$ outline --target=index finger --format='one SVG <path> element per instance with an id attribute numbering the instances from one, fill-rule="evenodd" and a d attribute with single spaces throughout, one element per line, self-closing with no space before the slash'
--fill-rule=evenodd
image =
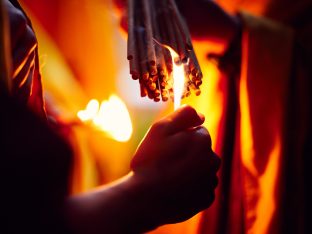
<path id="1" fill-rule="evenodd" d="M 167 125 L 165 128 L 165 134 L 167 135 L 171 135 L 190 128 L 196 127 L 204 123 L 205 119 L 205 117 L 201 114 L 197 113 L 195 109 L 189 105 L 185 105 L 180 108 L 176 111 L 174 112 L 170 115 L 163 119 L 163 123 Z"/>

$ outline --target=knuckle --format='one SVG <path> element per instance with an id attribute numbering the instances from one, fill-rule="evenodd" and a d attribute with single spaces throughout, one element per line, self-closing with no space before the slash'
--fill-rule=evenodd
<path id="1" fill-rule="evenodd" d="M 188 105 L 186 105 L 183 109 L 183 110 L 185 113 L 189 118 L 193 118 L 198 116 L 196 110 L 192 107 Z"/>
<path id="2" fill-rule="evenodd" d="M 221 166 L 221 159 L 217 156 L 210 150 L 210 152 L 208 154 L 207 161 L 206 159 L 207 167 L 208 167 L 210 172 L 210 176 L 215 176 L 220 168 Z"/>
<path id="3" fill-rule="evenodd" d="M 154 123 L 153 123 L 150 129 L 150 132 L 153 133 L 160 133 L 164 131 L 166 125 L 164 121 L 160 120 L 162 121 L 158 121 Z"/>
<path id="4" fill-rule="evenodd" d="M 158 130 L 159 128 L 160 123 L 158 122 L 156 122 L 152 124 L 150 128 L 150 132 L 154 132 Z"/>
<path id="5" fill-rule="evenodd" d="M 196 141 L 203 146 L 209 148 L 211 147 L 211 139 L 209 134 L 206 128 L 202 126 L 200 127 L 199 127 L 194 135 L 194 140 Z"/>
<path id="6" fill-rule="evenodd" d="M 221 162 L 222 162 L 220 158 L 221 157 L 218 157 L 213 151 L 212 153 L 212 157 L 214 165 L 214 166 L 217 172 L 219 170 L 221 166 Z"/>

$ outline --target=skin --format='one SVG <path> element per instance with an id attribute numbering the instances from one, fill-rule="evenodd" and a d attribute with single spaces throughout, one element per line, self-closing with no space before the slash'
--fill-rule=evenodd
<path id="1" fill-rule="evenodd" d="M 71 153 L 68 147 L 58 134 L 45 123 L 23 106 L 11 100 L 13 98 L 0 96 L 0 100 L 6 111 L 1 127 L 3 133 L 9 132 L 6 136 L 7 143 L 3 144 L 4 152 L 4 164 L 12 165 L 15 177 L 6 178 L 8 186 L 20 184 L 12 187 L 12 194 L 7 197 L 8 211 L 20 210 L 7 218 L 16 224 L 25 222 L 25 225 L 14 225 L 18 234 L 21 228 L 27 232 L 27 227 L 31 233 L 36 233 L 33 228 L 48 228 L 49 222 L 57 230 L 63 230 L 65 225 L 72 233 L 90 234 L 105 233 L 142 233 L 164 224 L 184 221 L 204 209 L 210 206 L 214 199 L 214 191 L 217 184 L 217 171 L 220 165 L 220 160 L 213 152 L 211 148 L 211 139 L 207 129 L 203 127 L 204 117 L 188 105 L 183 107 L 153 124 L 137 149 L 131 162 L 131 172 L 126 176 L 111 184 L 100 187 L 90 192 L 74 196 L 66 195 L 66 170 Z M 27 61 L 37 45 L 34 32 L 29 28 L 29 23 L 21 11 L 5 0 L 5 5 L 10 19 L 13 66 L 13 74 L 17 74 L 27 78 L 22 71 L 28 68 Z M 25 168 L 22 164 L 20 169 L 16 170 L 16 161 L 25 160 Z M 19 192 L 19 187 L 31 196 L 18 196 L 25 193 Z M 9 144 L 18 142 L 19 147 L 9 147 Z M 45 178 L 49 178 L 48 182 L 43 183 Z M 20 177 L 25 179 L 21 184 Z M 52 187 L 49 182 L 53 183 Z"/>
<path id="2" fill-rule="evenodd" d="M 131 163 L 132 172 L 127 176 L 114 183 L 95 190 L 95 191 L 69 198 L 66 204 L 69 222 L 75 233 L 88 233 L 92 234 L 101 233 L 142 233 L 164 224 L 180 222 L 186 220 L 202 210 L 210 206 L 214 199 L 214 190 L 217 185 L 216 173 L 220 165 L 220 159 L 211 151 L 211 141 L 208 131 L 201 125 L 204 120 L 191 106 L 185 106 L 177 111 L 157 122 L 152 126 L 138 148 Z"/>

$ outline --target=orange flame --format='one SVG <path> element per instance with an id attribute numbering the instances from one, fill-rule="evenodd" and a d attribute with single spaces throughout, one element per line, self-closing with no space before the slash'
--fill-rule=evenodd
<path id="1" fill-rule="evenodd" d="M 173 75 L 173 80 L 174 100 L 174 110 L 178 109 L 180 107 L 181 103 L 182 96 L 184 89 L 185 78 L 184 65 L 181 61 L 180 63 L 175 62 L 180 60 L 180 59 L 179 55 L 171 48 L 169 46 L 165 46 L 170 52 L 172 60 L 173 68 L 172 77 Z"/>
<path id="2" fill-rule="evenodd" d="M 153 39 L 156 43 L 165 48 L 168 49 L 171 55 L 172 62 L 173 66 L 173 70 L 172 74 L 173 78 L 173 82 L 174 100 L 174 110 L 178 109 L 181 105 L 181 101 L 184 89 L 185 79 L 185 74 L 184 65 L 182 62 L 178 62 L 176 61 L 180 61 L 180 57 L 176 51 L 169 46 L 161 43 L 155 39 Z"/>
<path id="3" fill-rule="evenodd" d="M 131 137 L 133 131 L 131 119 L 128 111 L 126 106 L 122 100 L 115 95 L 112 95 L 108 101 L 102 101 L 101 106 L 98 100 L 94 99 L 90 100 L 85 109 L 78 112 L 77 115 L 80 120 L 84 122 L 91 122 L 98 129 L 106 133 L 115 140 L 120 142 L 124 142 L 128 141 Z"/>

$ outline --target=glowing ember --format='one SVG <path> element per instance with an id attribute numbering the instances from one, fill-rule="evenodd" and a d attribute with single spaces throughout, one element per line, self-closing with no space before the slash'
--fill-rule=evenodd
<path id="1" fill-rule="evenodd" d="M 117 141 L 124 142 L 129 140 L 132 134 L 133 128 L 132 130 L 132 125 L 129 113 L 126 106 L 121 99 L 114 95 L 112 95 L 108 101 L 102 101 L 101 106 L 97 100 L 93 99 L 88 103 L 86 109 L 82 110 L 77 113 L 78 118 L 83 122 L 90 121 L 99 129 L 107 134 Z"/>

